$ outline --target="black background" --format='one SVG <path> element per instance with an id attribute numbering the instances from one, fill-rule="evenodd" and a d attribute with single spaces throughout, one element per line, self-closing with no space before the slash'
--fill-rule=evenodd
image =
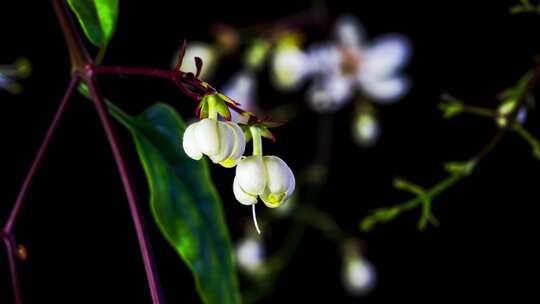
<path id="1" fill-rule="evenodd" d="M 378 107 L 383 131 L 380 143 L 372 149 L 360 149 L 350 140 L 351 106 L 334 115 L 334 136 L 329 182 L 321 197 L 320 208 L 334 215 L 339 224 L 365 241 L 367 257 L 378 268 L 379 280 L 375 291 L 363 298 L 351 298 L 341 289 L 339 249 L 311 229 L 280 279 L 277 289 L 264 303 L 306 302 L 361 303 L 468 301 L 506 300 L 519 303 L 533 295 L 538 273 L 537 224 L 538 183 L 540 164 L 532 158 L 530 149 L 521 139 L 510 135 L 477 169 L 474 175 L 439 198 L 433 208 L 442 225 L 420 233 L 415 229 L 418 212 L 411 212 L 367 234 L 358 234 L 357 223 L 370 209 L 409 198 L 391 187 L 392 178 L 401 175 L 428 187 L 445 176 L 442 163 L 452 160 L 465 160 L 479 150 L 497 130 L 494 122 L 465 116 L 448 122 L 442 119 L 436 107 L 440 93 L 449 92 L 475 104 L 495 107 L 495 95 L 518 80 L 532 65 L 534 55 L 540 52 L 538 32 L 540 16 L 508 14 L 508 7 L 516 1 L 329 1 L 329 21 L 345 11 L 358 15 L 371 37 L 388 32 L 401 32 L 413 41 L 414 55 L 407 71 L 414 83 L 411 93 L 398 104 Z M 26 246 L 30 257 L 21 265 L 22 291 L 28 303 L 70 303 L 149 302 L 143 268 L 122 187 L 101 127 L 91 103 L 77 96 L 53 141 L 45 161 L 34 182 L 16 229 L 17 240 Z M 2 150 L 0 219 L 6 217 L 69 79 L 69 61 L 61 32 L 49 1 L 5 1 L 0 4 L 1 63 L 13 62 L 19 56 L 29 57 L 35 67 L 32 77 L 23 82 L 25 91 L 17 97 L 0 91 Z M 118 28 L 104 64 L 168 68 L 181 39 L 207 40 L 210 23 L 217 21 L 244 27 L 290 15 L 309 6 L 307 2 L 252 1 L 247 3 L 164 1 L 122 1 Z M 105 95 L 131 113 L 137 113 L 155 101 L 165 101 L 176 107 L 186 119 L 193 114 L 194 103 L 161 80 L 125 77 L 102 79 Z M 190 273 L 160 234 L 143 204 L 158 265 L 168 303 L 199 303 Z M 276 131 L 278 144 L 266 144 L 266 152 L 283 157 L 297 173 L 315 157 L 317 115 L 307 112 Z M 234 171 L 212 166 L 212 173 L 222 196 L 233 240 L 241 237 L 249 210 L 234 201 L 231 187 Z M 128 160 L 136 179 L 140 202 L 147 202 L 147 186 L 127 132 L 119 131 L 128 155 Z M 265 109 L 288 102 L 301 102 L 301 95 L 286 96 L 271 92 L 266 71 L 262 73 L 260 99 Z M 0 304 L 11 302 L 5 251 L 0 250 Z M 268 228 L 271 252 L 287 232 L 287 220 Z M 237 69 L 237 62 L 228 61 L 212 83 L 218 86 Z M 327 39 L 330 25 L 309 28 L 310 39 Z M 530 110 L 526 127 L 538 134 L 537 112 Z"/>

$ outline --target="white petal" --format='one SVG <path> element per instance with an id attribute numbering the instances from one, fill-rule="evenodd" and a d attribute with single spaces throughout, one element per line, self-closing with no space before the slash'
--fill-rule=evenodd
<path id="1" fill-rule="evenodd" d="M 381 37 L 375 40 L 371 46 L 367 48 L 364 52 L 362 64 L 360 70 L 361 78 L 384 78 L 392 75 L 407 63 L 409 59 L 411 51 L 410 44 L 406 38 L 399 35 L 394 34 Z"/>
<path id="2" fill-rule="evenodd" d="M 338 19 L 335 26 L 335 32 L 336 38 L 340 45 L 347 48 L 356 48 L 361 45 L 365 35 L 362 27 L 358 19 L 353 16 L 347 15 L 348 16 L 343 16 Z"/>
<path id="3" fill-rule="evenodd" d="M 218 126 L 219 148 L 219 152 L 215 155 L 209 155 L 214 163 L 218 163 L 229 158 L 229 157 L 233 151 L 234 147 L 235 135 L 233 129 L 229 125 L 224 122 L 218 121 Z"/>
<path id="4" fill-rule="evenodd" d="M 291 183 L 294 183 L 294 177 L 292 171 L 284 161 L 278 157 L 274 156 L 265 156 L 263 160 L 266 167 L 268 180 L 267 181 L 267 186 L 271 193 L 280 193 L 287 192 L 290 188 Z"/>
<path id="5" fill-rule="evenodd" d="M 337 44 L 321 44 L 315 45 L 309 48 L 307 62 L 307 67 L 305 67 L 309 70 L 305 73 L 319 74 L 336 73 L 340 71 L 343 58 L 343 54 Z"/>
<path id="6" fill-rule="evenodd" d="M 238 202 L 245 205 L 251 205 L 257 203 L 257 196 L 255 195 L 251 195 L 243 191 L 240 187 L 238 181 L 238 180 L 235 176 L 233 183 L 233 191 L 234 195 Z"/>
<path id="7" fill-rule="evenodd" d="M 194 123 L 187 127 L 183 135 L 183 148 L 185 152 L 189 157 L 193 159 L 198 160 L 202 158 L 202 154 L 199 149 L 197 143 L 195 139 L 195 132 L 196 124 L 198 123 Z"/>
<path id="8" fill-rule="evenodd" d="M 300 49 L 293 47 L 285 47 L 287 48 L 278 49 L 273 57 L 272 66 L 272 79 L 277 88 L 284 90 L 292 90 L 297 88 L 302 82 L 307 74 L 307 57 Z"/>
<path id="9" fill-rule="evenodd" d="M 234 149 L 230 157 L 233 159 L 238 159 L 244 154 L 246 145 L 246 142 L 244 134 L 242 130 L 238 124 L 231 122 L 227 122 L 227 123 L 232 129 L 235 135 Z"/>
<path id="10" fill-rule="evenodd" d="M 375 79 L 365 80 L 360 83 L 365 93 L 373 98 L 377 101 L 381 103 L 389 103 L 395 101 L 404 95 L 408 91 L 410 87 L 410 83 L 408 79 L 404 77 L 392 77 L 394 78 L 382 79 Z"/>
<path id="11" fill-rule="evenodd" d="M 246 144 L 244 135 L 242 129 L 236 123 L 232 122 L 224 122 L 223 124 L 227 126 L 231 132 L 233 138 L 232 141 L 232 149 L 227 158 L 220 162 L 221 165 L 227 168 L 234 167 L 239 159 L 244 153 Z"/>
<path id="12" fill-rule="evenodd" d="M 195 133 L 195 138 L 199 148 L 202 153 L 206 155 L 211 156 L 215 155 L 219 153 L 220 143 L 218 128 L 218 122 L 213 119 L 206 118 L 198 122 Z"/>
<path id="13" fill-rule="evenodd" d="M 279 206 L 287 200 L 294 190 L 295 183 L 293 174 L 291 170 L 283 160 L 275 156 L 265 156 L 264 161 L 267 172 L 267 186 L 264 193 L 260 197 L 265 205 L 270 208 L 275 208 Z"/>
<path id="14" fill-rule="evenodd" d="M 251 156 L 241 159 L 238 163 L 236 169 L 236 177 L 238 180 L 239 187 L 245 192 L 253 195 L 257 195 L 263 193 L 266 185 L 266 177 L 265 170 L 261 156 Z"/>

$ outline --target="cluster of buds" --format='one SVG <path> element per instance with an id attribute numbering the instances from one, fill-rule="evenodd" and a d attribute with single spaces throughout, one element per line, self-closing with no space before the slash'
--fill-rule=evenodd
<path id="1" fill-rule="evenodd" d="M 212 162 L 227 168 L 236 167 L 236 174 L 233 184 L 233 191 L 236 199 L 242 204 L 251 205 L 256 229 L 260 233 L 256 219 L 255 206 L 259 197 L 265 205 L 271 208 L 275 208 L 286 202 L 293 193 L 295 186 L 295 179 L 291 169 L 282 159 L 276 156 L 263 156 L 262 141 L 263 137 L 275 140 L 268 128 L 280 125 L 275 123 L 258 120 L 251 113 L 241 111 L 235 102 L 221 93 L 216 92 L 204 96 L 201 100 L 197 112 L 200 120 L 188 126 L 183 135 L 183 147 L 186 154 L 194 160 L 199 160 L 205 155 L 209 157 Z M 230 108 L 248 117 L 246 124 L 239 125 L 231 120 Z M 244 156 L 246 144 L 250 139 L 253 143 L 252 155 Z"/>

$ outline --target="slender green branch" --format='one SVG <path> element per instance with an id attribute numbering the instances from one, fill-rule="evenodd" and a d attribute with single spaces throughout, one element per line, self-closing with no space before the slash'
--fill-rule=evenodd
<path id="1" fill-rule="evenodd" d="M 513 128 L 513 130 L 531 146 L 533 154 L 533 156 L 539 160 L 540 160 L 540 141 L 539 139 L 535 137 L 521 125 L 519 124 L 515 124 Z"/>
<path id="2" fill-rule="evenodd" d="M 428 190 L 403 180 L 396 180 L 394 187 L 414 193 L 416 197 L 401 204 L 374 210 L 360 222 L 359 228 L 364 231 L 371 230 L 376 224 L 389 222 L 405 211 L 422 207 L 422 213 L 418 225 L 419 229 L 425 229 L 428 223 L 435 224 L 439 223 L 431 213 L 431 206 L 434 198 L 471 174 L 475 166 L 492 151 L 509 131 L 515 131 L 530 144 L 533 149 L 533 154 L 540 159 L 540 142 L 523 128 L 517 120 L 519 112 L 526 104 L 540 77 L 540 61 L 537 61 L 534 69 L 521 78 L 516 87 L 509 89 L 513 92 L 519 92 L 514 95 L 515 101 L 514 106 L 510 112 L 506 114 L 483 108 L 465 105 L 459 100 L 447 95 L 442 97 L 447 102 L 439 105 L 445 118 L 451 118 L 462 113 L 468 113 L 490 118 L 504 118 L 506 122 L 483 148 L 467 162 L 447 164 L 446 168 L 450 175 Z"/>

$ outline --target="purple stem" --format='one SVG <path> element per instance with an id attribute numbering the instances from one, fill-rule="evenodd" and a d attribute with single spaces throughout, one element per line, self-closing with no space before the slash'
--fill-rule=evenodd
<path id="1" fill-rule="evenodd" d="M 9 236 L 12 232 L 14 224 L 22 206 L 28 191 L 30 184 L 42 162 L 44 156 L 48 148 L 51 139 L 58 126 L 61 119 L 79 81 L 79 76 L 73 76 L 71 80 L 55 115 L 35 158 L 25 179 L 9 217 L 3 228 L 3 232 L 4 236 Z"/>
<path id="2" fill-rule="evenodd" d="M 7 255 L 10 269 L 10 273 L 13 291 L 16 304 L 22 304 L 22 296 L 19 284 L 17 265 L 17 262 L 15 256 L 16 244 L 14 239 L 12 235 L 4 235 L 3 237 L 6 248 Z"/>
<path id="3" fill-rule="evenodd" d="M 143 259 L 144 265 L 153 303 L 164 303 L 162 294 L 160 289 L 158 276 L 148 237 L 144 225 L 141 212 L 139 210 L 132 179 L 126 165 L 123 152 L 120 145 L 108 111 L 107 111 L 104 99 L 90 71 L 87 80 L 91 97 L 94 103 L 109 142 L 124 187 L 135 228 L 138 241 Z"/>

